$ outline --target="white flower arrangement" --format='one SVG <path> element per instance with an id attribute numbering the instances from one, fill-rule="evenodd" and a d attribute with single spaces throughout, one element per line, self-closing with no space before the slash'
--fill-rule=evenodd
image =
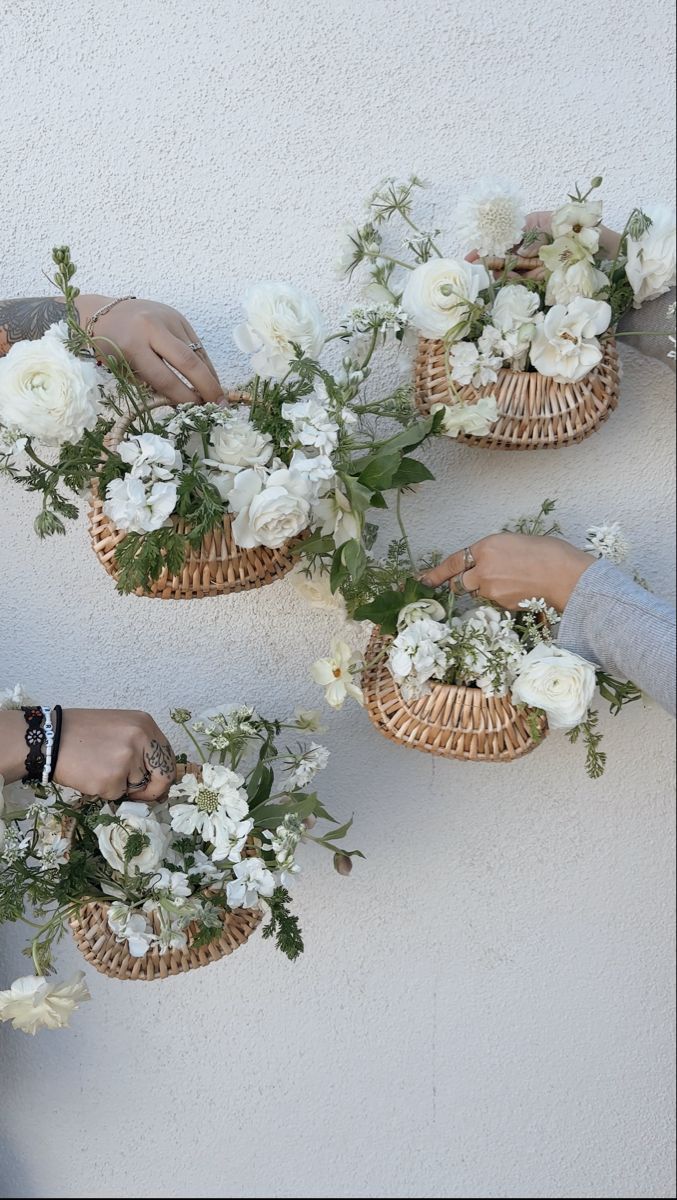
<path id="1" fill-rule="evenodd" d="M 194 720 L 187 709 L 171 714 L 191 742 L 201 767 L 199 775 L 189 771 L 170 788 L 166 802 L 151 805 L 126 799 L 116 805 L 66 794 L 55 785 L 12 788 L 12 803 L 4 798 L 0 779 L 0 922 L 21 919 L 26 902 L 34 909 L 37 930 L 29 948 L 37 974 L 19 979 L 0 995 L 0 1018 L 29 1033 L 65 1025 L 78 1004 L 90 997 L 81 973 L 66 983 L 48 984 L 53 946 L 83 903 L 94 901 L 107 906 L 107 928 L 132 957 L 144 958 L 153 947 L 160 951 L 207 945 L 221 933 L 224 913 L 243 907 L 267 909 L 271 922 L 263 930 L 292 961 L 304 950 L 298 919 L 289 912 L 288 884 L 299 874 L 298 851 L 302 843 L 314 843 L 331 851 L 337 872 L 349 874 L 352 857 L 362 855 L 341 845 L 353 822 L 338 826 L 314 793 L 306 790 L 328 763 L 329 749 L 303 736 L 320 725 L 316 714 L 302 713 L 288 723 L 265 719 L 247 706 Z M 290 745 L 278 745 L 289 734 L 301 739 Z M 328 831 L 320 834 L 315 827 L 318 820 L 328 823 Z"/>
<path id="2" fill-rule="evenodd" d="M 61 487 L 80 495 L 94 480 L 105 516 L 124 536 L 115 550 L 118 587 L 123 591 L 148 590 L 166 567 L 172 576 L 181 570 L 189 546 L 194 549 L 231 514 L 232 540 L 241 549 L 292 547 L 310 562 L 319 549 L 339 572 L 346 569 L 346 555 L 361 553 L 367 508 L 384 505 L 382 492 L 399 486 L 400 468 L 412 473 L 410 454 L 433 430 L 435 419 L 420 420 L 400 393 L 366 401 L 361 394 L 375 352 L 389 336 L 401 337 L 409 318 L 402 308 L 388 303 L 363 305 L 348 313 L 329 334 L 316 302 L 289 283 L 266 282 L 252 286 L 244 299 L 246 321 L 234 331 L 237 345 L 250 353 L 255 374 L 239 393 L 250 401 L 232 407 L 185 405 L 178 409 L 160 408 L 118 353 L 104 359 L 104 367 L 94 365 L 92 339 L 78 325 L 74 268 L 68 248 L 55 249 L 56 281 L 66 300 L 67 321 L 49 331 L 39 342 L 18 342 L 0 362 L 0 468 L 33 492 L 42 492 L 43 506 L 35 524 L 39 535 L 65 532 L 64 518 L 76 518 L 78 510 Z M 339 365 L 322 361 L 334 342 L 343 350 Z M 404 428 L 393 436 L 390 419 L 383 434 L 376 428 L 381 418 L 395 418 Z M 58 450 L 57 461 L 46 462 L 39 443 Z M 309 540 L 308 556 L 300 535 Z"/>
<path id="3" fill-rule="evenodd" d="M 602 336 L 612 333 L 623 312 L 669 290 L 675 283 L 675 211 L 663 206 L 633 210 L 624 227 L 617 252 L 610 258 L 601 243 L 602 202 L 591 196 L 603 181 L 597 176 L 584 194 L 577 189 L 553 214 L 549 230 L 525 229 L 526 208 L 516 189 L 506 181 L 483 179 L 458 200 L 451 222 L 462 252 L 476 261 L 445 255 L 439 244 L 440 230 L 426 231 L 414 216 L 415 197 L 425 185 L 415 175 L 403 182 L 386 178 L 367 201 L 368 217 L 364 225 L 343 228 L 340 264 L 343 273 L 351 276 L 357 267 L 366 267 L 369 278 L 367 293 L 376 290 L 383 300 L 406 315 L 407 325 L 424 338 L 444 341 L 451 406 L 461 412 L 445 417 L 440 431 L 451 438 L 463 433 L 486 436 L 499 417 L 494 395 L 489 392 L 482 397 L 482 407 L 460 394 L 460 388 L 486 388 L 497 382 L 499 370 L 533 371 L 561 383 L 577 382 L 591 372 L 603 357 Z M 524 254 L 531 243 L 541 265 L 522 279 L 515 271 L 521 263 L 515 249 L 521 242 Z M 400 218 L 405 247 L 392 246 L 386 236 L 386 225 Z M 502 269 L 496 270 L 496 259 L 503 260 Z"/>

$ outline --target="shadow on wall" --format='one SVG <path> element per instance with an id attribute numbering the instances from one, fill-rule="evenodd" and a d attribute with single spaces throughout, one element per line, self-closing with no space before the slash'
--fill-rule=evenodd
<path id="1" fill-rule="evenodd" d="M 32 1190 L 30 1177 L 26 1169 L 25 1157 L 16 1152 L 4 1134 L 0 1130 L 0 1197 L 9 1200 L 14 1200 L 18 1197 L 30 1197 L 36 1194 Z M 3 1087 L 3 1104 L 11 1104 L 11 1098 Z"/>

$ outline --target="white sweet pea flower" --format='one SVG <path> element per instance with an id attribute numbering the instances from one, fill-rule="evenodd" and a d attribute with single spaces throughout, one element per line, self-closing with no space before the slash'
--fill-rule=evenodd
<path id="1" fill-rule="evenodd" d="M 580 297 L 591 298 L 608 291 L 610 284 L 609 277 L 589 260 L 582 260 L 565 267 L 556 269 L 547 280 L 545 300 L 547 305 L 561 304 L 566 305 Z"/>
<path id="2" fill-rule="evenodd" d="M 169 790 L 171 828 L 176 832 L 189 835 L 197 832 L 205 842 L 215 844 L 220 840 L 229 842 L 233 825 L 243 821 L 248 817 L 249 807 L 246 794 L 243 789 L 244 777 L 223 766 L 205 763 L 202 769 L 202 780 L 189 772 Z"/>
<path id="3" fill-rule="evenodd" d="M 337 447 L 339 426 L 331 417 L 324 403 L 312 397 L 303 400 L 283 403 L 280 410 L 283 418 L 291 423 L 295 440 L 303 446 L 312 447 L 324 455 L 329 455 Z"/>
<path id="4" fill-rule="evenodd" d="M 133 910 L 126 902 L 115 902 L 109 906 L 107 921 L 109 927 L 120 944 L 127 943 L 128 951 L 132 957 L 144 957 L 157 939 L 146 917 L 143 913 Z"/>
<path id="5" fill-rule="evenodd" d="M 115 871 L 131 875 L 152 873 L 162 861 L 169 846 L 170 836 L 167 826 L 159 821 L 149 805 L 141 802 L 125 801 L 118 805 L 115 815 L 121 823 L 102 824 L 94 827 L 101 855 Z M 128 862 L 124 861 L 129 837 L 140 833 L 148 843 Z M 112 808 L 107 804 L 101 808 L 101 814 L 109 816 L 114 814 Z"/>
<path id="6" fill-rule="evenodd" d="M 160 867 L 154 873 L 149 885 L 151 891 L 158 893 L 165 893 L 174 899 L 182 900 L 188 897 L 193 893 L 187 874 L 183 871 Z"/>
<path id="7" fill-rule="evenodd" d="M 517 676 L 512 688 L 512 698 L 514 703 L 542 709 L 546 714 L 550 728 L 567 730 L 575 727 L 585 719 L 594 695 L 596 684 L 596 671 L 594 666 L 586 660 L 571 652 L 553 645 L 540 643 L 524 657 L 518 669 Z"/>
<path id="8" fill-rule="evenodd" d="M 200 886 L 205 887 L 222 882 L 225 874 L 225 869 L 216 865 L 211 858 L 202 851 L 198 849 L 193 853 L 193 865 L 187 869 L 189 877 L 195 876 Z"/>
<path id="9" fill-rule="evenodd" d="M 532 364 L 538 372 L 561 382 L 574 382 L 581 379 L 591 371 L 602 359 L 602 349 L 596 337 L 609 327 L 613 311 L 606 302 L 579 298 L 567 306 L 556 305 L 548 311 L 538 325 L 531 347 L 530 356 Z"/>
<path id="10" fill-rule="evenodd" d="M 481 303 L 480 292 L 490 285 L 488 273 L 482 265 L 454 259 L 442 259 L 435 257 L 409 272 L 401 303 L 416 329 L 427 338 L 440 339 L 454 329 L 456 340 L 462 340 L 470 325 L 470 304 Z"/>
<path id="11" fill-rule="evenodd" d="M 37 341 L 17 341 L 0 361 L 0 425 L 16 430 L 44 444 L 54 446 L 78 442 L 85 431 L 94 428 L 100 412 L 99 372 L 91 360 L 79 358 L 70 353 L 61 337 L 50 331 Z"/>
<path id="12" fill-rule="evenodd" d="M 345 601 L 340 591 L 332 592 L 329 572 L 318 565 L 307 567 L 298 563 L 289 574 L 290 582 L 294 588 L 313 608 L 336 612 L 345 617 L 347 613 Z"/>
<path id="13" fill-rule="evenodd" d="M 480 179 L 459 201 L 454 216 L 454 227 L 465 250 L 476 250 L 480 256 L 504 256 L 508 249 L 521 240 L 526 220 L 526 209 L 522 198 L 513 185 L 502 179 Z"/>
<path id="14" fill-rule="evenodd" d="M 602 201 L 589 199 L 582 201 L 568 201 L 553 212 L 551 220 L 551 228 L 552 234 L 555 239 L 572 234 L 582 235 L 584 230 L 595 229 L 601 224 L 603 209 Z"/>
<path id="15" fill-rule="evenodd" d="M 676 284 L 676 224 L 675 209 L 664 205 L 657 205 L 645 210 L 653 223 L 638 240 L 628 236 L 626 273 L 634 293 L 633 305 L 637 309 L 644 303 L 669 291 Z M 0 419 L 2 419 L 2 409 L 0 404 Z"/>
<path id="16" fill-rule="evenodd" d="M 123 478 L 112 480 L 107 488 L 103 510 L 117 528 L 123 531 L 142 533 L 160 529 L 167 521 L 176 506 L 177 488 L 176 483 L 160 482 L 149 485 L 130 473 Z"/>
<path id="17" fill-rule="evenodd" d="M 240 349 L 252 355 L 252 367 L 258 375 L 269 378 L 283 378 L 295 356 L 293 344 L 297 344 L 308 357 L 317 358 L 324 345 L 325 329 L 322 315 L 315 301 L 297 288 L 284 283 L 262 282 L 250 288 L 244 298 L 246 321 L 234 330 L 234 340 Z"/>
<path id="18" fill-rule="evenodd" d="M 362 705 L 364 700 L 361 688 L 352 681 L 358 660 L 348 644 L 340 640 L 335 640 L 332 645 L 330 657 L 317 660 L 311 667 L 311 675 L 314 681 L 325 689 L 325 699 L 332 708 L 341 708 L 348 696 Z"/>
<path id="19" fill-rule="evenodd" d="M 214 862 L 218 863 L 227 860 L 233 863 L 240 862 L 247 839 L 254 825 L 254 820 L 250 818 L 236 821 L 223 816 L 219 821 L 212 856 Z"/>
<path id="20" fill-rule="evenodd" d="M 400 610 L 397 621 L 399 629 L 403 629 L 422 619 L 427 618 L 435 622 L 444 622 L 446 618 L 446 610 L 441 603 L 433 599 L 422 598 L 406 605 Z"/>
<path id="21" fill-rule="evenodd" d="M 90 993 L 84 981 L 84 973 L 79 971 L 69 980 L 62 983 L 50 983 L 42 976 L 29 976 L 16 979 L 8 990 L 0 991 L 0 1021 L 11 1021 L 13 1028 L 33 1035 L 41 1028 L 58 1029 L 69 1025 L 71 1015 L 81 1003 L 90 999 Z"/>
<path id="22" fill-rule="evenodd" d="M 360 538 L 362 529 L 362 522 L 360 516 L 352 510 L 349 499 L 339 484 L 329 495 L 320 499 L 314 506 L 313 515 L 319 526 L 322 534 L 333 536 L 336 546 L 341 546 L 347 541 Z"/>
<path id="23" fill-rule="evenodd" d="M 257 470 L 252 468 L 239 473 L 228 496 L 228 502 L 232 511 L 237 514 L 233 526 L 233 537 L 237 545 L 247 549 L 262 545 L 272 549 L 279 548 L 308 526 L 310 518 L 310 489 L 306 478 L 299 473 L 283 468 L 273 471 L 265 480 Z"/>
<path id="24" fill-rule="evenodd" d="M 263 860 L 256 857 L 243 859 L 233 867 L 234 880 L 227 884 L 227 903 L 230 908 L 247 907 L 252 907 L 257 904 L 259 896 L 268 897 L 272 896 L 275 889 L 275 880 L 271 872 L 267 869 Z"/>
<path id="25" fill-rule="evenodd" d="M 182 468 L 182 456 L 171 441 L 151 433 L 144 433 L 139 435 L 128 436 L 119 445 L 118 452 L 123 461 L 131 466 L 131 476 L 143 480 L 168 481 Z"/>
<path id="26" fill-rule="evenodd" d="M 462 433 L 467 435 L 482 436 L 486 435 L 499 418 L 497 402 L 495 395 L 480 397 L 474 404 L 467 404 L 459 402 L 448 404 L 438 403 L 432 406 L 431 413 L 442 412 L 444 416 L 441 432 L 448 437 L 456 437 Z"/>
<path id="27" fill-rule="evenodd" d="M 487 353 L 482 353 L 483 348 L 477 343 L 464 341 L 454 343 L 450 356 L 451 379 L 462 386 L 471 385 L 477 388 L 496 381 L 498 371 L 502 364 L 502 358 L 493 354 L 490 349 Z M 488 344 L 485 338 L 484 347 Z"/>

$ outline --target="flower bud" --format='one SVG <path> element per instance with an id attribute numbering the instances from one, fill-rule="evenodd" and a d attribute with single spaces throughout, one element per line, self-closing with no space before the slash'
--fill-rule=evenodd
<path id="1" fill-rule="evenodd" d="M 591 189 L 596 189 L 602 186 L 603 181 L 603 177 L 599 176 L 595 176 L 591 182 Z"/>
<path id="2" fill-rule="evenodd" d="M 352 870 L 352 862 L 350 856 L 338 851 L 334 853 L 333 864 L 336 871 L 343 876 L 349 876 Z"/>

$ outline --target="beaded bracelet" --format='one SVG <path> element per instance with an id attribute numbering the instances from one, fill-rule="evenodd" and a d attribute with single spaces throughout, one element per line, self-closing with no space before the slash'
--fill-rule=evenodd
<path id="1" fill-rule="evenodd" d="M 44 747 L 46 739 L 45 728 L 45 711 L 50 712 L 39 706 L 22 707 L 22 709 L 27 727 L 25 734 L 25 740 L 28 750 L 25 760 L 25 774 L 22 783 L 41 782 L 45 763 Z"/>

